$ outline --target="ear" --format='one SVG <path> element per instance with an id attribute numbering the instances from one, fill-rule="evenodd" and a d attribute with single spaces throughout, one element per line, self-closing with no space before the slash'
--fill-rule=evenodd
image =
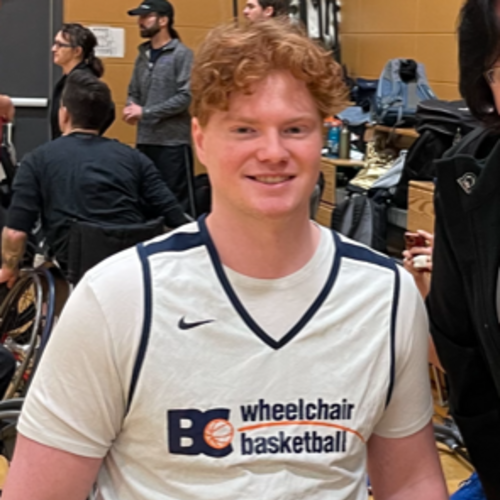
<path id="1" fill-rule="evenodd" d="M 159 16 L 158 18 L 158 22 L 160 26 L 160 27 L 164 27 L 168 26 L 169 22 L 169 18 L 166 16 Z"/>
<path id="2" fill-rule="evenodd" d="M 268 6 L 262 11 L 263 13 L 263 17 L 266 18 L 270 18 L 272 17 L 274 13 L 274 9 L 272 6 Z"/>
<path id="3" fill-rule="evenodd" d="M 82 47 L 78 47 L 80 46 L 73 48 L 75 56 L 75 57 L 79 59 L 83 57 L 83 51 Z"/>
<path id="4" fill-rule="evenodd" d="M 191 122 L 193 142 L 195 147 L 196 153 L 199 160 L 205 167 L 206 165 L 205 160 L 206 156 L 205 147 L 205 135 L 204 131 L 197 118 L 193 117 Z"/>
<path id="5" fill-rule="evenodd" d="M 58 117 L 59 127 L 63 134 L 68 133 L 71 129 L 72 124 L 71 123 L 71 118 L 67 109 L 65 106 L 61 105 L 58 112 Z"/>

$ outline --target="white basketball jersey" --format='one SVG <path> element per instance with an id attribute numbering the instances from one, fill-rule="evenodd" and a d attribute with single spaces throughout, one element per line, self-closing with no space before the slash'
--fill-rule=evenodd
<path id="1" fill-rule="evenodd" d="M 367 499 L 365 470 L 366 444 L 390 400 L 394 381 L 394 335 L 399 293 L 399 273 L 392 260 L 334 235 L 335 251 L 324 288 L 298 323 L 279 341 L 272 339 L 249 315 L 231 287 L 203 220 L 162 239 L 138 247 L 144 278 L 144 324 L 128 398 L 128 407 L 121 431 L 111 449 L 101 474 L 99 498 L 112 499 L 300 500 Z M 113 492 L 104 485 L 112 485 L 123 485 Z"/>

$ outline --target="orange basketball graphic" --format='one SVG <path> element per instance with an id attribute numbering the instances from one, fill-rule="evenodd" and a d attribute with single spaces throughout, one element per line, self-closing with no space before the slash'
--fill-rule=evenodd
<path id="1" fill-rule="evenodd" d="M 234 429 L 230 422 L 224 419 L 217 419 L 209 422 L 206 426 L 203 434 L 205 442 L 211 447 L 215 449 L 222 449 L 227 447 L 232 441 L 234 434 Z"/>

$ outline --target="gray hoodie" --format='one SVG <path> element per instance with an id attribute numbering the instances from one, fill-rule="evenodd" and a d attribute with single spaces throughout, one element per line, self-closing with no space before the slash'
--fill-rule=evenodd
<path id="1" fill-rule="evenodd" d="M 192 51 L 181 43 L 178 39 L 172 39 L 167 45 L 162 48 L 159 56 L 154 64 L 150 62 L 150 41 L 139 46 L 139 54 L 136 60 L 134 70 L 128 91 L 128 100 L 143 107 L 143 116 L 138 124 L 137 137 L 137 144 L 173 146 L 190 143 L 190 116 L 188 110 L 191 101 L 190 82 L 190 75 L 193 57 Z"/>

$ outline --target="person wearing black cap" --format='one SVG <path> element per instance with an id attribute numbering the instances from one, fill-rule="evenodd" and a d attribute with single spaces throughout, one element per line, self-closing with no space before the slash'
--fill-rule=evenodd
<path id="1" fill-rule="evenodd" d="M 165 0 L 145 0 L 138 8 L 128 11 L 130 16 L 137 16 L 141 37 L 150 39 L 140 46 L 128 92 L 128 104 L 123 111 L 123 120 L 132 125 L 137 125 L 137 147 L 154 162 L 165 182 L 181 203 L 186 203 L 188 195 L 188 175 L 191 175 L 192 161 L 192 152 L 190 142 L 190 117 L 188 109 L 191 101 L 190 82 L 190 75 L 193 56 L 191 50 L 181 43 L 178 33 L 174 28 L 174 10 L 172 4 Z"/>

